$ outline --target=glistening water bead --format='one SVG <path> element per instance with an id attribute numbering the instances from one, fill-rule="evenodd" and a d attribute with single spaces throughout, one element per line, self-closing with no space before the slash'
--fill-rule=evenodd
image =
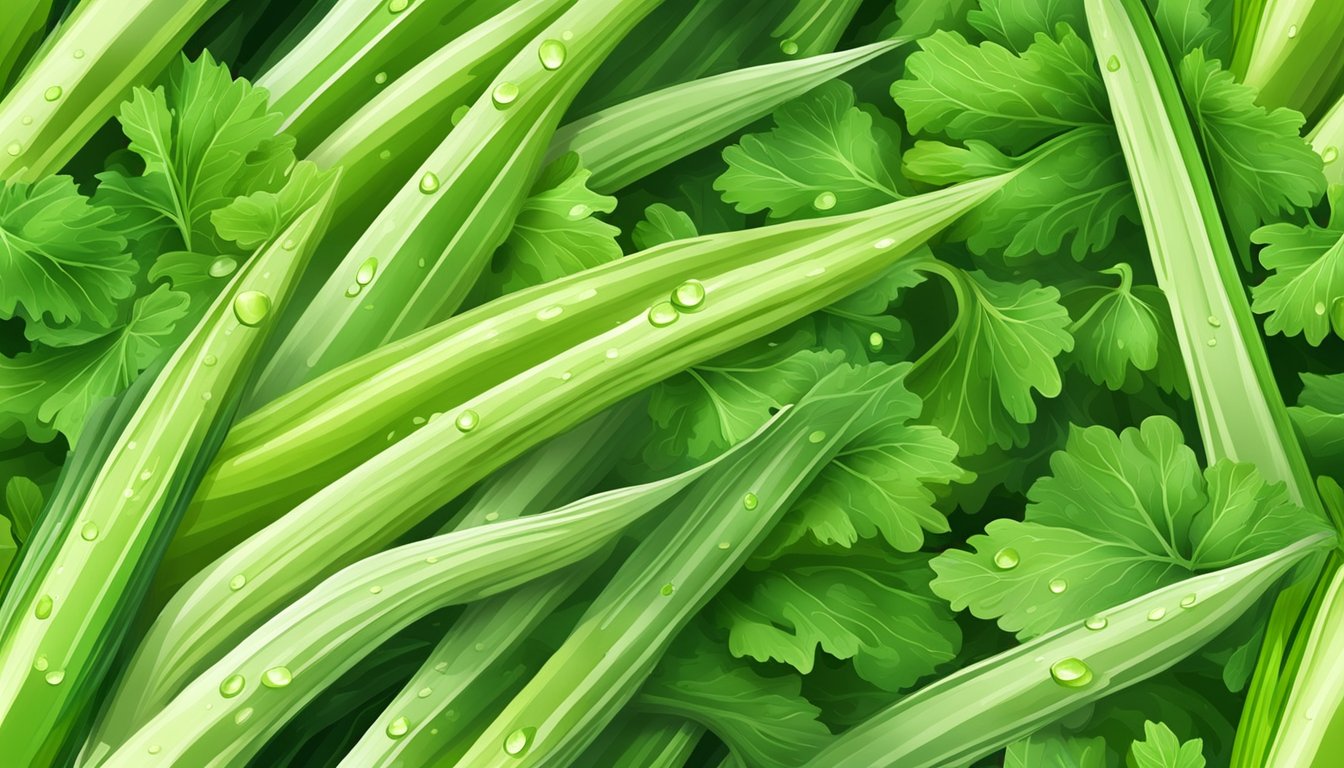
<path id="1" fill-rule="evenodd" d="M 647 315 L 647 319 L 652 326 L 661 328 L 673 324 L 679 317 L 679 313 L 676 308 L 669 302 L 660 302 L 649 309 Z"/>
<path id="2" fill-rule="evenodd" d="M 386 729 L 386 733 L 388 737 L 395 739 L 401 738 L 407 734 L 409 730 L 409 723 L 406 717 L 401 716 L 389 723 Z"/>
<path id="3" fill-rule="evenodd" d="M 994 554 L 993 559 L 995 566 L 1001 570 L 1010 570 L 1018 566 L 1020 562 L 1020 556 L 1016 549 L 1010 547 L 1006 547 L 999 550 Z"/>
<path id="4" fill-rule="evenodd" d="M 506 737 L 503 746 L 505 753 L 512 756 L 517 756 L 522 754 L 528 747 L 535 732 L 535 728 L 521 728 L 513 731 Z"/>
<path id="5" fill-rule="evenodd" d="M 45 90 L 43 96 L 46 101 L 51 102 L 59 100 L 63 94 L 63 89 L 58 85 L 53 85 Z"/>
<path id="6" fill-rule="evenodd" d="M 1087 686 L 1093 679 L 1093 673 L 1090 667 L 1082 660 L 1072 657 L 1068 657 L 1058 661 L 1051 665 L 1050 672 L 1052 679 L 1061 686 L 1071 688 L 1079 688 Z"/>
<path id="7" fill-rule="evenodd" d="M 208 273 L 211 277 L 220 278 L 230 275 L 237 269 L 237 261 L 231 257 L 223 256 L 212 261 L 208 268 Z"/>
<path id="8" fill-rule="evenodd" d="M 834 208 L 837 202 L 837 198 L 834 193 L 827 191 L 819 194 L 814 198 L 813 205 L 814 209 L 821 211 L 825 211 Z"/>
<path id="9" fill-rule="evenodd" d="M 538 49 L 538 56 L 541 64 L 546 70 L 553 71 L 560 69 L 564 64 L 567 54 L 567 49 L 563 42 L 553 39 L 547 39 L 542 42 Z"/>
<path id="10" fill-rule="evenodd" d="M 675 288 L 671 295 L 671 303 L 679 309 L 685 311 L 695 311 L 703 306 L 706 295 L 705 288 L 700 281 L 691 279 L 684 282 Z"/>
<path id="11" fill-rule="evenodd" d="M 378 260 L 374 257 L 369 257 L 360 265 L 356 272 L 355 281 L 359 286 L 366 286 L 370 284 L 376 274 L 378 266 Z"/>
<path id="12" fill-rule="evenodd" d="M 1107 70 L 1111 72 L 1116 72 L 1121 68 L 1121 64 L 1117 56 L 1113 55 L 1107 59 L 1106 66 Z"/>
<path id="13" fill-rule="evenodd" d="M 491 98 L 492 102 L 496 108 L 502 109 L 506 108 L 517 100 L 520 94 L 520 90 L 519 86 L 511 82 L 506 81 L 498 84 L 493 90 L 491 94 Z"/>
<path id="14" fill-rule="evenodd" d="M 743 498 L 743 507 L 748 510 L 753 510 L 757 508 L 759 501 L 757 495 L 751 492 L 747 492 Z"/>
<path id="15" fill-rule="evenodd" d="M 1084 620 L 1084 625 L 1088 630 L 1098 631 L 1106 628 L 1108 624 L 1108 620 L 1102 616 L 1094 616 Z"/>
<path id="16" fill-rule="evenodd" d="M 241 693 L 245 686 L 245 680 L 243 676 L 238 674 L 234 674 L 224 679 L 221 683 L 219 687 L 220 694 L 225 698 L 232 698 Z"/>
<path id="17" fill-rule="evenodd" d="M 426 172 L 421 177 L 418 187 L 421 192 L 425 194 L 432 194 L 438 191 L 440 187 L 440 181 L 436 174 L 432 172 Z"/>
<path id="18" fill-rule="evenodd" d="M 269 315 L 271 308 L 271 300 L 268 295 L 259 291 L 244 291 L 237 296 L 233 303 L 233 310 L 238 322 L 245 326 L 255 327 L 261 324 Z"/>
<path id="19" fill-rule="evenodd" d="M 277 666 L 265 671 L 262 676 L 262 683 L 266 686 L 272 688 L 282 688 L 288 686 L 292 681 L 292 675 L 289 669 L 284 666 Z"/>
<path id="20" fill-rule="evenodd" d="M 477 427 L 479 422 L 479 415 L 473 409 L 465 409 L 456 416 L 454 424 L 459 431 L 464 433 L 469 432 Z"/>

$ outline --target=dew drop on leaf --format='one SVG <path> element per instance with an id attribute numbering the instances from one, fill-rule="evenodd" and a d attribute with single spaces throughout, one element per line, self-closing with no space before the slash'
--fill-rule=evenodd
<path id="1" fill-rule="evenodd" d="M 1198 599 L 1194 593 L 1187 595 L 1180 600 L 1180 606 L 1184 608 L 1188 608 L 1192 607 L 1196 604 Z"/>
<path id="2" fill-rule="evenodd" d="M 22 146 L 17 142 L 13 142 L 8 144 L 5 151 L 11 156 L 18 156 L 22 150 Z"/>
<path id="3" fill-rule="evenodd" d="M 1337 147 L 1333 146 L 1328 146 L 1322 151 L 1321 156 L 1324 163 L 1329 164 L 1335 162 L 1338 158 L 1339 151 Z"/>
<path id="4" fill-rule="evenodd" d="M 250 707 L 245 707 L 237 712 L 234 717 L 234 722 L 239 725 L 244 723 L 253 715 L 253 709 Z"/>
<path id="5" fill-rule="evenodd" d="M 1049 582 L 1048 587 L 1050 591 L 1055 594 L 1061 594 L 1067 590 L 1067 582 L 1063 579 L 1054 579 Z"/>
<path id="6" fill-rule="evenodd" d="M 48 658 L 44 655 L 39 655 L 34 662 L 34 668 L 38 671 L 44 671 L 48 668 L 49 664 Z"/>
<path id="7" fill-rule="evenodd" d="M 237 262 L 233 257 L 223 256 L 212 261 L 208 268 L 208 273 L 211 277 L 220 278 L 225 277 L 233 273 L 237 267 Z"/>
<path id="8" fill-rule="evenodd" d="M 555 306 L 547 307 L 537 312 L 536 319 L 544 321 L 553 319 L 560 316 L 563 312 L 563 307 L 557 305 Z"/>
<path id="9" fill-rule="evenodd" d="M 1326 309 L 1326 305 L 1322 302 L 1316 302 L 1313 308 L 1316 315 L 1321 316 L 1325 315 Z"/>
<path id="10" fill-rule="evenodd" d="M 82 527 L 80 533 L 82 539 L 86 541 L 93 541 L 97 539 L 99 532 L 98 526 L 93 521 L 87 521 Z"/>
<path id="11" fill-rule="evenodd" d="M 417 697 L 422 699 L 427 698 L 432 694 L 432 688 L 425 687 L 420 689 L 417 693 Z"/>
<path id="12" fill-rule="evenodd" d="M 64 90 L 58 85 L 52 85 L 44 91 L 43 98 L 49 102 L 54 102 L 61 98 Z"/>
<path id="13" fill-rule="evenodd" d="M 409 6 L 411 0 L 390 0 L 388 6 L 389 12 L 395 14 L 405 11 Z"/>
<path id="14" fill-rule="evenodd" d="M 1298 26 L 1294 24 L 1295 25 L 1290 25 L 1287 31 L 1287 37 L 1290 39 L 1295 39 L 1298 33 Z"/>
<path id="15" fill-rule="evenodd" d="M 874 243 L 874 248 L 881 250 L 885 250 L 895 245 L 896 241 L 892 238 L 881 238 Z"/>
<path id="16" fill-rule="evenodd" d="M 49 685 L 55 686 L 60 684 L 64 681 L 65 674 L 64 670 L 53 670 L 48 672 L 47 672 L 44 678 Z"/>
<path id="17" fill-rule="evenodd" d="M 1208 324 L 1212 327 L 1216 328 L 1221 327 L 1221 322 L 1218 317 L 1213 315 L 1209 315 L 1207 319 Z"/>
<path id="18" fill-rule="evenodd" d="M 374 82 L 380 85 L 386 83 L 388 76 L 386 72 L 380 72 L 376 73 L 374 77 Z"/>
<path id="19" fill-rule="evenodd" d="M 782 53 L 791 56 L 797 54 L 799 50 L 798 44 L 793 39 L 785 39 L 780 42 L 779 46 Z"/>
<path id="20" fill-rule="evenodd" d="M 869 337 L 868 342 L 870 349 L 875 352 L 880 351 L 884 345 L 884 340 L 881 334 L 877 332 L 872 332 Z"/>
<path id="21" fill-rule="evenodd" d="M 1090 667 L 1083 661 L 1074 657 L 1068 657 L 1057 661 L 1051 665 L 1050 672 L 1052 679 L 1059 685 L 1070 688 L 1079 688 L 1087 686 L 1093 680 L 1093 673 Z"/>
<path id="22" fill-rule="evenodd" d="M 817 211 L 825 211 L 834 208 L 837 202 L 837 198 L 835 194 L 829 191 L 818 194 L 814 199 L 813 206 Z"/>
<path id="23" fill-rule="evenodd" d="M 237 591 L 243 588 L 247 582 L 247 577 L 243 574 L 238 574 L 232 577 L 228 585 L 231 591 Z"/>
<path id="24" fill-rule="evenodd" d="M 675 591 L 675 587 L 672 583 L 667 583 L 661 587 L 660 592 L 663 596 L 671 596 Z"/>
<path id="25" fill-rule="evenodd" d="M 816 444 L 820 443 L 826 439 L 826 432 L 818 430 L 810 433 L 807 438 L 810 443 Z"/>
<path id="26" fill-rule="evenodd" d="M 996 567 L 1002 570 L 1010 570 L 1018 566 L 1020 562 L 1020 556 L 1016 549 L 1010 547 L 1006 547 L 997 551 L 993 557 L 993 561 Z"/>

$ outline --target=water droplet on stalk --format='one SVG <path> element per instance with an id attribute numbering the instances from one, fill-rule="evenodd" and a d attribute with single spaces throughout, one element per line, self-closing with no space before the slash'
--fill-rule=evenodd
<path id="1" fill-rule="evenodd" d="M 1155 607 L 1147 615 L 1147 619 L 1154 622 L 1162 620 L 1166 614 L 1165 608 L 1161 607 Z"/>
<path id="2" fill-rule="evenodd" d="M 1298 26 L 1294 24 L 1295 25 L 1290 25 L 1287 31 L 1287 37 L 1290 39 L 1295 39 L 1298 33 Z"/>
<path id="3" fill-rule="evenodd" d="M 869 337 L 868 342 L 870 349 L 875 352 L 881 351 L 884 345 L 884 340 L 881 334 L 877 332 L 872 332 Z"/>
<path id="4" fill-rule="evenodd" d="M 563 307 L 556 305 L 539 310 L 536 316 L 538 320 L 546 321 L 560 316 L 564 312 Z"/>
<path id="5" fill-rule="evenodd" d="M 1192 593 L 1192 594 L 1187 595 L 1180 600 L 1180 606 L 1184 608 L 1189 608 L 1194 606 L 1198 600 L 1197 595 Z"/>
<path id="6" fill-rule="evenodd" d="M 87 541 L 93 541 L 97 539 L 99 532 L 98 526 L 94 522 L 90 521 L 84 524 L 80 531 L 81 538 Z"/>
<path id="7" fill-rule="evenodd" d="M 874 248 L 881 250 L 888 249 L 895 245 L 896 241 L 892 238 L 881 238 L 874 243 Z"/>
<path id="8" fill-rule="evenodd" d="M 456 416 L 454 424 L 459 431 L 464 433 L 469 432 L 477 427 L 479 422 L 479 415 L 473 409 L 464 409 Z"/>
<path id="9" fill-rule="evenodd" d="M 1018 566 L 1020 562 L 1020 557 L 1017 550 L 1010 547 L 999 549 L 993 556 L 993 561 L 996 567 L 1002 570 L 1010 570 Z"/>
<path id="10" fill-rule="evenodd" d="M 605 357 L 608 359 L 613 360 L 619 357 L 619 349 L 615 348 L 609 348 L 605 353 Z"/>
<path id="11" fill-rule="evenodd" d="M 60 684 L 64 680 L 65 674 L 64 670 L 53 670 L 48 672 L 47 672 L 44 679 L 50 685 L 55 686 Z"/>
<path id="12" fill-rule="evenodd" d="M 687 280 L 672 290 L 671 299 L 672 304 L 683 311 L 695 311 L 703 306 L 707 294 L 703 284 L 697 280 Z"/>
<path id="13" fill-rule="evenodd" d="M 410 6 L 410 0 L 390 0 L 388 6 L 389 12 L 395 14 L 405 11 Z"/>
<path id="14" fill-rule="evenodd" d="M 34 616 L 40 620 L 45 620 L 51 615 L 54 604 L 54 599 L 49 595 L 42 595 L 37 600 L 34 607 Z"/>
<path id="15" fill-rule="evenodd" d="M 797 54 L 799 50 L 798 44 L 793 39 L 785 39 L 780 42 L 779 46 L 781 51 L 786 55 L 792 56 Z"/>
<path id="16" fill-rule="evenodd" d="M 218 360 L 216 356 L 212 354 L 207 354 L 203 359 L 203 363 L 206 367 L 210 367 L 217 364 Z"/>
<path id="17" fill-rule="evenodd" d="M 647 319 L 652 326 L 661 328 L 671 325 L 679 318 L 679 314 L 675 306 L 669 302 L 660 302 L 649 309 L 647 315 Z"/>
<path id="18" fill-rule="evenodd" d="M 44 655 L 39 655 L 34 662 L 34 667 L 38 672 L 47 670 L 49 666 L 48 658 Z"/>
<path id="19" fill-rule="evenodd" d="M 372 594 L 379 594 L 383 591 L 381 586 L 374 585 L 369 588 L 369 592 Z"/>
<path id="20" fill-rule="evenodd" d="M 46 101 L 51 102 L 57 101 L 63 94 L 63 89 L 58 85 L 53 85 L 45 90 L 43 96 Z"/>
<path id="21" fill-rule="evenodd" d="M 254 711 L 251 707 L 245 707 L 237 712 L 234 717 L 234 722 L 239 725 L 241 725 L 247 721 L 252 715 Z"/>
<path id="22" fill-rule="evenodd" d="M 421 178 L 419 182 L 419 190 L 425 194 L 432 194 L 438 191 L 440 187 L 440 181 L 436 174 L 432 172 L 426 172 Z"/>
<path id="23" fill-rule="evenodd" d="M 1333 146 L 1328 146 L 1322 151 L 1321 156 L 1324 163 L 1329 164 L 1335 162 L 1338 158 L 1339 152 L 1337 147 Z"/>
<path id="24" fill-rule="evenodd" d="M 13 142 L 6 146 L 6 152 L 11 156 L 17 156 L 21 153 L 22 149 L 21 145 L 17 142 Z"/>
<path id="25" fill-rule="evenodd" d="M 1213 315 L 1209 315 L 1207 319 L 1208 324 L 1212 327 L 1216 328 L 1221 327 L 1222 323 L 1218 317 Z"/>
<path id="26" fill-rule="evenodd" d="M 428 698 L 432 693 L 432 689 L 427 687 L 420 689 L 417 693 L 417 698 Z"/>
<path id="27" fill-rule="evenodd" d="M 155 755 L 159 754 L 161 751 L 161 745 L 150 745 L 147 750 L 148 754 Z"/>
<path id="28" fill-rule="evenodd" d="M 374 77 L 374 82 L 377 84 L 383 84 L 387 81 L 388 77 L 387 72 L 378 72 Z"/>
<path id="29" fill-rule="evenodd" d="M 1326 312 L 1326 305 L 1322 302 L 1316 302 L 1313 308 L 1315 314 L 1319 316 L 1323 316 Z"/>
<path id="30" fill-rule="evenodd" d="M 233 310 L 236 318 L 242 325 L 253 327 L 260 325 L 269 315 L 271 308 L 271 299 L 267 294 L 257 291 L 244 291 L 237 296 L 233 303 Z"/>
<path id="31" fill-rule="evenodd" d="M 542 42 L 538 49 L 539 59 L 544 69 L 552 71 L 560 69 L 566 60 L 567 50 L 563 42 L 553 39 L 547 39 Z"/>
<path id="32" fill-rule="evenodd" d="M 1105 617 L 1099 616 L 1093 616 L 1085 620 L 1084 625 L 1088 630 L 1098 631 L 1106 628 L 1108 621 Z"/>
<path id="33" fill-rule="evenodd" d="M 277 666 L 265 671 L 262 676 L 262 683 L 266 686 L 272 688 L 282 688 L 288 686 L 292 681 L 292 675 L 290 670 L 284 666 Z"/>
<path id="34" fill-rule="evenodd" d="M 503 110 L 516 101 L 520 94 L 519 86 L 513 83 L 505 81 L 498 84 L 491 93 L 491 100 L 495 107 Z"/>
<path id="35" fill-rule="evenodd" d="M 1121 68 L 1121 64 L 1117 56 L 1112 55 L 1107 59 L 1106 66 L 1107 70 L 1111 72 L 1116 72 Z"/>
<path id="36" fill-rule="evenodd" d="M 1087 686 L 1093 680 L 1093 673 L 1090 667 L 1082 660 L 1072 657 L 1068 657 L 1058 661 L 1051 665 L 1050 672 L 1052 679 L 1059 685 L 1070 688 L 1079 688 Z"/>
<path id="37" fill-rule="evenodd" d="M 531 740 L 535 734 L 535 728 L 521 728 L 513 731 L 506 737 L 503 747 L 506 754 L 513 756 L 517 756 L 526 751 L 530 744 Z"/>
<path id="38" fill-rule="evenodd" d="M 667 583 L 661 587 L 660 592 L 663 596 L 671 596 L 675 591 L 675 587 L 672 583 Z"/>
<path id="39" fill-rule="evenodd" d="M 365 260 L 359 267 L 356 272 L 355 281 L 359 286 L 366 286 L 370 284 L 376 274 L 378 266 L 377 258 L 371 257 Z"/>
<path id="40" fill-rule="evenodd" d="M 747 492 L 743 498 L 743 507 L 748 510 L 753 510 L 757 508 L 759 501 L 757 495 L 751 492 Z"/>
<path id="41" fill-rule="evenodd" d="M 406 717 L 401 716 L 389 723 L 386 729 L 386 733 L 390 738 L 397 739 L 406 735 L 409 730 L 409 723 Z"/>
<path id="42" fill-rule="evenodd" d="M 237 591 L 243 588 L 247 582 L 247 577 L 243 574 L 238 574 L 232 577 L 228 585 L 231 591 Z"/>
<path id="43" fill-rule="evenodd" d="M 819 430 L 817 430 L 810 433 L 807 438 L 810 443 L 817 444 L 825 440 L 826 438 L 826 432 Z"/>

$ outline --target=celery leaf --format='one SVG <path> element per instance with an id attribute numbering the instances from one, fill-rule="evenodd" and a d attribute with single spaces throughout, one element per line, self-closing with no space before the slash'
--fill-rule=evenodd
<path id="1" fill-rule="evenodd" d="M 1289 408 L 1290 415 L 1309 452 L 1313 458 L 1324 461 L 1335 461 L 1344 456 L 1344 374 L 1325 375 L 1305 373 L 1301 377 L 1304 387 L 1299 397 L 1297 406 Z"/>
<path id="2" fill-rule="evenodd" d="M 694 237 L 699 234 L 695 224 L 689 215 L 664 203 L 656 203 L 646 208 L 644 218 L 635 225 L 632 234 L 632 239 L 638 250 L 645 250 L 669 242 Z"/>
<path id="3" fill-rule="evenodd" d="M 1158 385 L 1168 391 L 1184 392 L 1188 390 L 1181 354 L 1165 296 L 1157 286 L 1133 284 L 1132 271 L 1127 263 L 1122 262 L 1101 273 L 1119 275 L 1119 286 L 1085 285 L 1065 293 L 1064 302 L 1076 319 L 1070 327 L 1076 345 L 1068 357 L 1070 364 L 1078 367 L 1094 382 L 1117 391 L 1133 387 L 1135 372 L 1148 373 Z"/>
<path id="4" fill-rule="evenodd" d="M 279 234 L 293 222 L 294 218 L 317 202 L 333 182 L 336 173 L 330 171 L 322 172 L 310 161 L 300 161 L 295 165 L 283 187 L 276 191 L 262 189 L 236 198 L 222 207 L 213 210 L 210 215 L 214 228 L 223 239 L 232 241 L 242 248 L 251 250 Z"/>
<path id="5" fill-rule="evenodd" d="M 1194 739 L 1183 742 L 1164 724 L 1146 721 L 1144 725 L 1145 740 L 1133 742 L 1130 752 L 1131 764 L 1134 768 L 1204 768 L 1206 763 L 1202 752 L 1203 748 L 1203 739 Z"/>
<path id="6" fill-rule="evenodd" d="M 1040 730 L 1026 737 L 1010 743 L 1006 748 L 1003 768 L 1040 768 L 1046 766 L 1053 768 L 1108 768 L 1106 741 L 1100 737 L 1087 738 L 1065 733 L 1057 725 Z"/>
<path id="7" fill-rule="evenodd" d="M 987 39 L 1008 47 L 1020 53 L 1024 51 L 1033 43 L 1038 32 L 1055 29 L 1058 24 L 1064 23 L 1077 30 L 1085 30 L 1086 18 L 1081 0 L 980 0 L 979 8 L 967 13 L 967 21 Z"/>
<path id="8" fill-rule="evenodd" d="M 1202 473 L 1177 424 L 1164 417 L 1149 417 L 1138 427 L 1117 434 L 1103 427 L 1074 428 L 1065 449 L 1051 457 L 1051 474 L 1032 485 L 1024 520 L 1001 519 L 990 522 L 984 534 L 968 539 L 975 552 L 948 550 L 931 563 L 938 576 L 931 587 L 957 610 L 969 608 L 976 617 L 997 619 L 1000 628 L 1027 639 L 1193 575 L 1251 560 L 1323 529 L 1324 522 L 1312 518 L 1290 501 L 1283 484 L 1266 484 L 1252 465 L 1220 461 Z M 1155 607 L 1168 611 L 1183 609 L 1175 605 Z"/>
<path id="9" fill-rule="evenodd" d="M 1333 186 L 1330 190 L 1331 216 L 1325 227 L 1310 223 L 1304 226 L 1283 222 L 1261 227 L 1252 234 L 1253 241 L 1265 245 L 1259 254 L 1261 265 L 1274 272 L 1252 290 L 1254 312 L 1268 315 L 1265 320 L 1265 332 L 1294 336 L 1302 334 L 1310 345 L 1319 345 L 1332 330 L 1338 336 L 1344 337 L 1344 186 Z"/>
<path id="10" fill-rule="evenodd" d="M 42 511 L 44 504 L 43 490 L 31 479 L 24 476 L 12 476 L 6 483 L 4 493 L 6 516 L 10 521 L 15 540 L 21 542 L 26 540 Z"/>

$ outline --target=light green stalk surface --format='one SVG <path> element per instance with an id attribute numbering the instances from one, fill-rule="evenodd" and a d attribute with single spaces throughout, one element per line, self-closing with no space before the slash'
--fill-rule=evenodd
<path id="1" fill-rule="evenodd" d="M 1336 96 L 1344 74 L 1344 4 L 1336 0 L 1265 0 L 1254 34 L 1244 36 L 1237 41 L 1241 47 L 1249 46 L 1249 51 L 1237 50 L 1233 61 L 1245 63 L 1236 70 L 1244 83 L 1260 90 L 1258 102 L 1267 107 L 1289 107 L 1311 116 Z"/>
<path id="2" fill-rule="evenodd" d="M 27 58 L 41 41 L 41 35 L 45 32 L 47 19 L 51 9 L 51 0 L 7 0 L 0 10 L 0 95 L 4 92 L 6 86 L 21 70 Z"/>
<path id="3" fill-rule="evenodd" d="M 861 0 L 800 0 L 793 4 L 792 12 L 772 31 L 772 37 L 778 38 L 781 52 L 789 56 L 798 55 L 810 56 L 833 50 L 861 4 Z"/>
<path id="4" fill-rule="evenodd" d="M 565 125 L 555 135 L 547 156 L 550 161 L 571 150 L 580 156 L 583 166 L 592 173 L 587 185 L 598 192 L 611 193 L 772 112 L 778 105 L 801 95 L 815 87 L 900 46 L 904 41 L 883 41 L 849 50 L 786 62 L 751 67 L 666 88 L 620 104 Z M 668 125 L 676 125 L 676 131 L 668 131 Z"/>
<path id="5" fill-rule="evenodd" d="M 0 103 L 0 180 L 34 182 L 59 170 L 112 115 L 134 86 L 152 81 L 198 27 L 224 4 L 226 0 L 115 0 L 111 2 L 81 2 L 55 32 Z"/>
<path id="6" fill-rule="evenodd" d="M 1285 703 L 1278 735 L 1271 745 L 1264 768 L 1298 768 L 1302 766 L 1329 766 L 1335 764 L 1344 749 L 1344 717 L 1341 695 L 1344 690 L 1344 668 L 1336 650 L 1344 646 L 1344 569 L 1335 568 L 1305 645 L 1303 656 L 1297 667 L 1297 684 L 1292 689 Z"/>
<path id="7" fill-rule="evenodd" d="M 574 95 L 623 35 L 662 0 L 580 0 L 528 44 L 503 70 L 443 142 L 403 186 L 346 255 L 292 327 L 263 372 L 251 396 L 258 406 L 353 358 L 418 331 L 456 311 L 499 244 L 504 240 L 536 177 L 547 145 Z M 362 269 L 368 279 L 355 282 Z"/>
<path id="8" fill-rule="evenodd" d="M 969 764 L 1087 704 L 1161 672 L 1197 650 L 1233 623 L 1300 560 L 1330 542 L 1329 534 L 1322 534 L 1245 564 L 1197 576 L 1163 588 L 1078 623 L 1054 631 L 950 675 L 906 697 L 844 733 L 805 764 L 809 768 L 920 768 Z"/>
<path id="9" fill-rule="evenodd" d="M 74 508 L 50 511 L 41 526 L 63 525 L 63 531 L 37 532 L 34 538 L 60 537 L 23 561 L 0 611 L 0 754 L 14 765 L 41 765 L 64 733 L 61 723 L 80 714 L 81 699 L 107 668 L 100 657 L 115 651 L 119 638 L 115 617 L 131 609 L 144 591 L 143 568 L 150 567 L 209 455 L 211 431 L 230 415 L 275 316 L 272 307 L 285 301 L 324 226 L 330 193 L 254 256 L 229 284 L 156 378 L 83 495 L 67 500 Z"/>
<path id="10" fill-rule="evenodd" d="M 827 376 L 797 406 L 779 415 L 774 429 L 747 451 L 739 451 L 689 488 L 663 522 L 647 534 L 597 598 L 569 637 L 457 763 L 457 768 L 498 768 L 572 764 L 637 691 L 677 634 L 742 565 L 798 495 L 855 434 L 880 418 L 887 393 L 901 379 L 890 370 L 876 376 L 846 366 Z"/>
<path id="11" fill-rule="evenodd" d="M 759 262 L 703 280 L 704 297 L 661 328 L 651 323 L 646 309 L 470 399 L 344 475 L 198 573 L 163 610 L 128 672 L 149 701 L 170 694 L 291 599 L 327 574 L 381 548 L 505 462 L 627 396 L 678 371 L 776 329 L 856 291 L 998 189 L 1009 177 L 1000 176 L 955 186 L 860 213 L 832 218 L 829 226 L 806 221 L 688 241 L 726 258 L 735 250 L 752 254 Z M 595 297 L 606 282 L 581 273 L 574 280 L 550 284 L 553 305 L 562 311 L 532 317 L 538 328 Z M 661 287 L 666 298 L 681 285 L 671 279 Z M 777 251 L 758 247 L 774 239 Z M 450 358 L 470 346 L 451 349 Z"/>
<path id="12" fill-rule="evenodd" d="M 579 561 L 605 547 L 623 529 L 676 494 L 720 460 L 716 460 L 671 478 L 591 496 L 549 513 L 454 532 L 376 554 L 335 574 L 249 635 L 178 694 L 99 765 L 108 768 L 140 768 L 155 754 L 167 765 L 211 767 L 243 764 L 287 721 L 343 674 L 401 629 L 439 608 L 495 595 Z"/>
<path id="13" fill-rule="evenodd" d="M 1341 95 L 1311 131 L 1308 138 L 1316 152 L 1321 156 L 1324 164 L 1324 171 L 1328 182 L 1332 184 L 1344 184 L 1344 119 L 1344 95 Z"/>
<path id="14" fill-rule="evenodd" d="M 1206 172 L 1173 75 L 1141 0 L 1086 0 L 1088 22 L 1139 207 L 1159 286 L 1165 292 L 1172 315 L 1209 464 L 1224 458 L 1255 465 L 1268 481 L 1286 483 L 1292 500 L 1320 514 L 1310 474 L 1270 368 L 1258 327 L 1251 313 Z"/>

